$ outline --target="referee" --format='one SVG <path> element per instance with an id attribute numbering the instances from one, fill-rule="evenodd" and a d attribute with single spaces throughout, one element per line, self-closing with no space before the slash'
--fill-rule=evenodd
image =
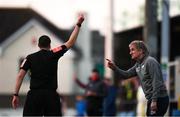
<path id="1" fill-rule="evenodd" d="M 62 116 L 61 107 L 60 97 L 56 91 L 57 87 L 57 66 L 59 58 L 64 55 L 65 52 L 74 45 L 75 42 L 79 33 L 81 25 L 84 20 L 84 15 L 79 15 L 77 23 L 68 41 L 66 42 L 62 45 L 51 50 L 50 51 L 51 46 L 50 45 L 51 41 L 49 37 L 45 35 L 41 36 L 39 39 L 38 45 L 40 49 L 39 51 L 29 55 L 25 59 L 20 67 L 20 70 L 17 76 L 14 94 L 13 93 L 12 105 L 15 110 L 19 104 L 19 99 L 18 94 L 24 77 L 28 70 L 30 70 L 31 76 L 30 85 L 30 89 L 28 93 L 27 92 L 27 96 L 23 111 L 23 116 Z"/>

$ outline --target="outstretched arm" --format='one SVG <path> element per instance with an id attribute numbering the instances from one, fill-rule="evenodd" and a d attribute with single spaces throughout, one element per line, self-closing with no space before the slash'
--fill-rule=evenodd
<path id="1" fill-rule="evenodd" d="M 15 110 L 19 104 L 19 99 L 18 94 L 23 80 L 26 73 L 26 71 L 22 69 L 20 69 L 19 73 L 18 73 L 16 81 L 15 90 L 12 101 L 12 106 Z"/>
<path id="2" fill-rule="evenodd" d="M 65 45 L 68 49 L 72 47 L 76 41 L 77 40 L 77 36 L 78 36 L 81 25 L 82 24 L 84 20 L 84 16 L 81 14 L 78 18 L 78 20 L 74 29 L 70 36 L 70 37 L 66 43 L 65 44 Z"/>
<path id="3" fill-rule="evenodd" d="M 120 77 L 124 78 L 122 79 L 127 79 L 137 75 L 136 72 L 135 67 L 136 69 L 136 65 L 135 65 L 129 69 L 127 70 L 126 71 L 119 68 L 110 60 L 109 59 L 105 59 L 108 61 L 107 66 L 108 67 L 120 75 Z"/>
<path id="4" fill-rule="evenodd" d="M 88 88 L 87 87 L 87 85 L 83 83 L 76 77 L 74 77 L 74 81 L 75 81 L 77 85 L 84 89 Z"/>

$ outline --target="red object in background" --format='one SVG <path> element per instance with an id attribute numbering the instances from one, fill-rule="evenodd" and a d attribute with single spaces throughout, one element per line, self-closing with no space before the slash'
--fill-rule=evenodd
<path id="1" fill-rule="evenodd" d="M 31 42 L 32 45 L 35 46 L 37 45 L 37 41 L 36 37 L 32 37 Z"/>

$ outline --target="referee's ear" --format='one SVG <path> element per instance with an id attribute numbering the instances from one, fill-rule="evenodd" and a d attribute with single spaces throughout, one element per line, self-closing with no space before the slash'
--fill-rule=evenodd
<path id="1" fill-rule="evenodd" d="M 49 49 L 51 49 L 51 45 L 49 45 Z"/>
<path id="2" fill-rule="evenodd" d="M 41 48 L 39 44 L 38 42 L 38 47 Z"/>

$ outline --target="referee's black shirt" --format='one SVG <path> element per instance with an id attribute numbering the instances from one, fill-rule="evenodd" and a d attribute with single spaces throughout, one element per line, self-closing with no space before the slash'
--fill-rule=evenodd
<path id="1" fill-rule="evenodd" d="M 26 71 L 30 70 L 30 74 L 31 78 L 30 83 L 30 89 L 49 89 L 56 90 L 57 88 L 57 73 L 58 59 L 62 56 L 63 56 L 66 51 L 68 50 L 66 46 L 65 45 L 61 45 L 63 46 L 60 46 L 51 50 L 45 50 L 43 49 L 35 53 L 28 55 L 24 61 L 23 62 L 20 68 Z"/>

